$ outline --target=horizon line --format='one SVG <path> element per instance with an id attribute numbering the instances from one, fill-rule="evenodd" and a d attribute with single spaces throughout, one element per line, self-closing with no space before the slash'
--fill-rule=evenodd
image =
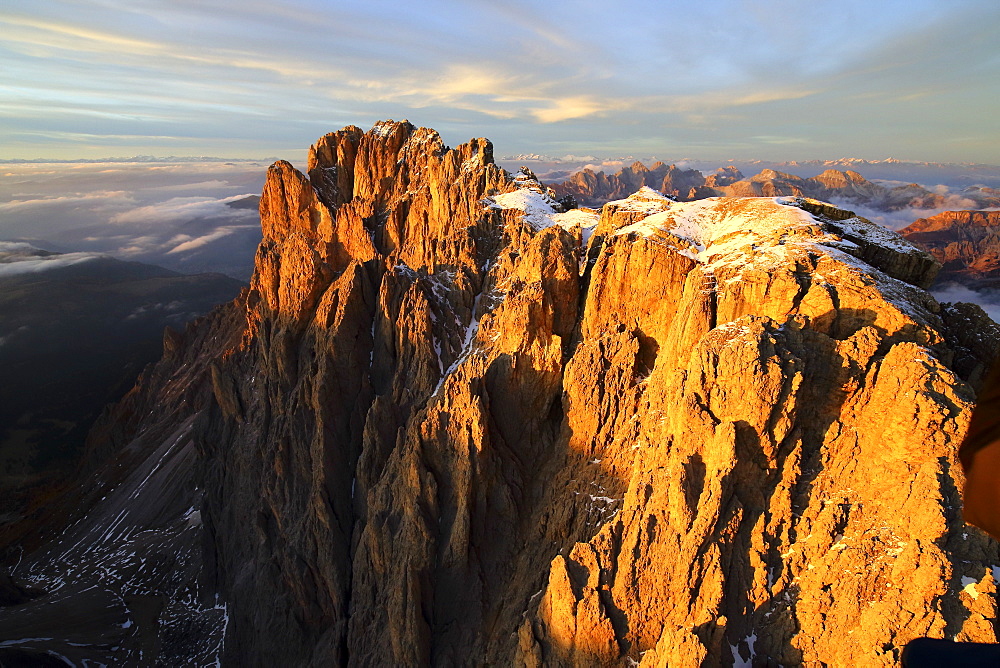
<path id="1" fill-rule="evenodd" d="M 189 156 L 140 154 L 132 156 L 113 156 L 97 158 L 0 158 L 0 164 L 89 164 L 112 163 L 129 164 L 183 162 L 210 162 L 269 163 L 289 159 L 276 156 L 249 158 L 210 156 Z M 900 164 L 975 167 L 995 167 L 1000 168 L 1000 164 L 965 161 L 955 161 L 947 162 L 889 157 L 878 159 L 859 158 L 843 156 L 838 158 L 784 159 L 776 160 L 757 158 L 714 158 L 685 157 L 668 160 L 672 163 L 697 162 L 740 163 L 766 163 L 778 165 L 790 165 L 812 163 Z M 591 162 L 583 160 L 565 160 L 560 157 L 529 153 L 498 156 L 495 161 L 515 161 L 574 164 Z M 600 157 L 591 155 L 582 157 L 591 157 L 603 162 L 623 162 L 627 160 L 669 162 L 654 155 L 637 157 L 633 155 Z"/>

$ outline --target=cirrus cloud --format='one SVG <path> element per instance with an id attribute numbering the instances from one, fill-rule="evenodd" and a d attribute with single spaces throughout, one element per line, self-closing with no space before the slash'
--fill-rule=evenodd
<path id="1" fill-rule="evenodd" d="M 747 3 L 740 0 L 697 2 L 546 3 L 433 0 L 418 4 L 380 1 L 351 5 L 308 0 L 267 3 L 122 2 L 80 3 L 65 0 L 34 4 L 17 0 L 0 10 L 0 47 L 4 48 L 9 93 L 0 104 L 0 128 L 10 152 L 103 152 L 107 147 L 193 154 L 261 155 L 261 151 L 299 151 L 325 132 L 350 123 L 366 125 L 378 119 L 410 117 L 460 139 L 488 135 L 507 152 L 678 152 L 709 158 L 730 157 L 735 149 L 745 157 L 833 157 L 847 153 L 908 154 L 920 159 L 979 159 L 996 154 L 996 122 L 980 113 L 1000 91 L 991 38 L 1000 23 L 1000 7 L 986 0 L 958 0 L 947 5 L 924 0 Z M 768 141 L 774 138 L 805 138 L 792 143 Z"/>

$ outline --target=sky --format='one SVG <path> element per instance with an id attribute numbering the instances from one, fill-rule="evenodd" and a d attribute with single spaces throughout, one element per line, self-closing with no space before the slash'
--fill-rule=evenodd
<path id="1" fill-rule="evenodd" d="M 1000 4 L 993 0 L 859 0 L 575 1 L 459 0 L 341 2 L 308 0 L 7 0 L 0 5 L 0 159 L 35 158 L 66 159 L 137 155 L 299 159 L 317 137 L 351 123 L 368 129 L 377 119 L 394 118 L 437 129 L 450 145 L 478 135 L 493 139 L 498 154 L 656 155 L 671 158 L 796 160 L 847 157 L 1000 163 L 1000 45 Z"/>

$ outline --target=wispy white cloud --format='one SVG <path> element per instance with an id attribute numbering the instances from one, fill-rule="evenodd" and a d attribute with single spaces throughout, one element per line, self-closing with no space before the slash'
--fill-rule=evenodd
<path id="1" fill-rule="evenodd" d="M 228 206 L 233 202 L 260 192 L 266 173 L 266 164 L 247 162 L 186 162 L 177 164 L 147 163 L 14 164 L 0 165 L 0 254 L 17 252 L 29 256 L 33 245 L 52 251 L 96 253 L 161 265 L 184 272 L 215 270 L 245 279 L 253 263 L 253 249 L 261 235 L 256 209 Z M 123 189 L 108 190 L 109 182 Z M 28 271 L 33 265 L 19 267 L 18 271 Z"/>
<path id="2" fill-rule="evenodd" d="M 6 261 L 0 256 L 0 278 L 4 278 L 23 274 L 36 273 L 74 265 L 96 259 L 104 256 L 101 254 L 80 252 L 40 257 L 20 258 Z"/>
<path id="3" fill-rule="evenodd" d="M 123 191 L 97 191 L 59 196 L 45 196 L 37 197 L 25 196 L 21 199 L 15 199 L 5 202 L 0 202 L 0 212 L 19 212 L 27 210 L 33 210 L 77 204 L 84 204 L 93 205 L 99 203 L 123 206 L 135 200 Z"/>
<path id="4" fill-rule="evenodd" d="M 0 23 L 8 25 L 6 40 L 12 47 L 28 50 L 25 55 L 37 54 L 41 48 L 76 54 L 90 54 L 109 59 L 119 60 L 124 56 L 129 60 L 153 57 L 161 62 L 179 61 L 194 64 L 270 72 L 282 77 L 305 80 L 316 77 L 316 71 L 302 61 L 263 57 L 260 53 L 247 48 L 237 49 L 224 46 L 195 51 L 176 48 L 178 44 L 169 40 L 136 39 L 113 31 L 86 27 L 59 20 L 43 20 L 3 12 L 0 16 Z M 343 72 L 326 72 L 327 77 L 333 74 L 347 75 Z"/>
<path id="5" fill-rule="evenodd" d="M 213 242 L 228 236 L 238 231 L 255 228 L 257 226 L 246 225 L 241 226 L 225 226 L 217 228 L 211 233 L 181 242 L 169 250 L 166 254 L 170 255 L 192 251 L 203 247 Z"/>
<path id="6" fill-rule="evenodd" d="M 173 184 L 157 186 L 146 188 L 146 192 L 155 191 L 165 192 L 174 191 L 191 191 L 202 190 L 217 191 L 227 189 L 230 185 L 228 182 L 218 179 L 193 183 Z"/>
<path id="7" fill-rule="evenodd" d="M 12 242 L 0 241 L 0 260 L 3 260 L 3 255 L 15 253 L 27 253 L 40 250 L 35 246 L 26 242 Z"/>
<path id="8" fill-rule="evenodd" d="M 0 335 L 0 348 L 16 337 L 19 338 L 31 330 L 30 326 L 23 325 L 1 337 Z"/>
<path id="9" fill-rule="evenodd" d="M 834 201 L 833 203 L 892 230 L 899 230 L 922 218 L 927 218 L 943 212 L 976 208 L 976 202 L 957 194 L 947 194 L 943 206 L 934 208 L 909 207 L 891 211 L 878 210 L 847 201 L 840 202 Z"/>
<path id="10" fill-rule="evenodd" d="M 0 130 L 8 151 L 97 151 L 107 145 L 206 154 L 233 147 L 245 156 L 275 147 L 290 151 L 307 145 L 323 132 L 350 123 L 365 125 L 383 117 L 404 117 L 452 133 L 456 140 L 485 135 L 504 145 L 504 152 L 569 150 L 587 154 L 608 145 L 632 146 L 632 150 L 783 151 L 785 158 L 861 149 L 942 160 L 949 151 L 974 159 L 994 152 L 997 124 L 975 110 L 1000 94 L 997 58 L 991 42 L 1000 21 L 1000 8 L 985 0 L 960 0 L 945 4 L 922 0 L 751 3 L 744 0 L 662 3 L 648 1 L 548 3 L 437 0 L 409 4 L 379 0 L 350 6 L 316 0 L 241 3 L 165 0 L 29 3 L 17 0 L 0 11 L 0 46 L 5 56 L 5 90 L 0 102 Z M 767 137 L 803 137 L 803 143 L 768 143 Z"/>
<path id="11" fill-rule="evenodd" d="M 218 217 L 237 219 L 254 219 L 256 212 L 245 209 L 238 209 L 228 206 L 228 203 L 247 197 L 245 194 L 219 199 L 208 197 L 175 197 L 165 201 L 135 208 L 115 215 L 108 221 L 114 224 L 134 224 L 155 225 L 199 218 Z"/>

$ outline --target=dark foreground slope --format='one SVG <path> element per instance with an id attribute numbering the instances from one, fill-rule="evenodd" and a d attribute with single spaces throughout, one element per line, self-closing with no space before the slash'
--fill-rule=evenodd
<path id="1" fill-rule="evenodd" d="M 42 251 L 23 244 L 6 244 L 8 251 L 0 251 L 0 470 L 0 533 L 5 525 L 17 519 L 28 497 L 40 487 L 54 484 L 78 465 L 84 441 L 92 424 L 106 404 L 120 398 L 134 383 L 143 367 L 161 357 L 164 327 L 182 328 L 185 322 L 235 298 L 242 286 L 238 281 L 218 274 L 183 275 L 152 265 L 77 254 L 64 255 Z"/>
<path id="2" fill-rule="evenodd" d="M 195 420 L 212 400 L 209 368 L 225 345 L 237 345 L 245 320 L 240 299 L 187 326 L 182 334 L 167 330 L 162 361 L 144 370 L 135 387 L 97 422 L 86 443 L 91 464 L 74 489 L 33 508 L 27 518 L 7 528 L 3 547 L 16 582 L 36 589 L 29 601 L 0 608 L 0 661 L 5 665 L 37 665 L 44 660 L 70 661 L 72 665 L 153 665 L 207 665 L 218 657 L 226 624 L 225 610 L 204 567 L 204 534 L 200 508 L 203 494 L 201 467 L 193 437 Z"/>
<path id="3" fill-rule="evenodd" d="M 402 123 L 381 123 L 366 134 L 353 126 L 324 137 L 311 149 L 308 178 L 283 162 L 271 167 L 260 205 L 264 237 L 248 294 L 167 342 L 167 354 L 90 437 L 95 458 L 108 460 L 89 493 L 91 511 L 60 538 L 23 557 L 14 576 L 52 593 L 0 611 L 0 651 L 71 652 L 121 661 L 155 655 L 165 664 L 220 656 L 229 665 L 672 665 L 795 664 L 893 665 L 904 642 L 918 635 L 995 639 L 997 544 L 961 522 L 956 450 L 974 399 L 973 385 L 995 354 L 1000 331 L 983 325 L 974 346 L 962 343 L 976 308 L 942 308 L 925 290 L 937 268 L 931 257 L 851 213 L 802 198 L 718 198 L 680 205 L 648 189 L 597 212 L 563 211 L 528 174 L 508 175 L 495 165 L 486 139 L 447 149 L 435 132 Z M 72 642 L 50 627 L 46 604 L 96 611 Z"/>

